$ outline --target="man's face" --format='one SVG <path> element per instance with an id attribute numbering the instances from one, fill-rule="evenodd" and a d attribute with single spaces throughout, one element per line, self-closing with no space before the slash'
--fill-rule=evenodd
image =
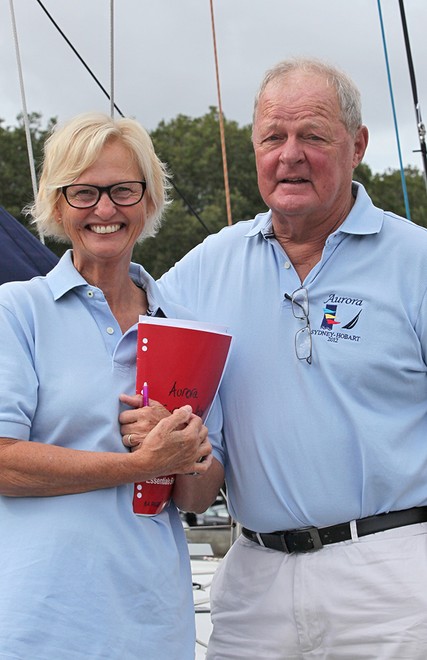
<path id="1" fill-rule="evenodd" d="M 254 124 L 253 139 L 257 166 L 259 190 L 266 204 L 273 212 L 273 222 L 310 221 L 316 224 L 344 217 L 348 213 L 351 196 L 351 182 L 353 170 L 362 159 L 367 143 L 367 129 L 362 126 L 354 137 L 350 135 L 341 120 L 341 114 L 335 90 L 324 78 L 311 73 L 293 72 L 283 79 L 269 83 L 259 101 Z"/>

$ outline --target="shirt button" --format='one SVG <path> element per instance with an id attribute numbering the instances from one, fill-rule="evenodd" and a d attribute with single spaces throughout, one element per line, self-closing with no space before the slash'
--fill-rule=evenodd
<path id="1" fill-rule="evenodd" d="M 284 268 L 287 269 L 289 269 L 291 266 L 290 262 L 288 261 L 287 260 L 284 264 Z"/>
<path id="2" fill-rule="evenodd" d="M 94 292 L 90 290 L 87 292 L 87 296 L 91 298 L 94 296 Z"/>
<path id="3" fill-rule="evenodd" d="M 106 329 L 107 333 L 111 335 L 114 334 L 114 328 L 110 327 L 106 327 L 108 328 Z"/>

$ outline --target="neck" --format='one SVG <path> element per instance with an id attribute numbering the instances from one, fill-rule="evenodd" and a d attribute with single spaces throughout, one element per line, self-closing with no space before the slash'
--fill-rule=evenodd
<path id="1" fill-rule="evenodd" d="M 272 221 L 275 237 L 290 259 L 302 282 L 310 271 L 321 258 L 325 243 L 329 235 L 335 232 L 344 221 L 351 209 L 354 202 L 353 197 L 349 206 L 338 215 L 315 222 L 312 218 L 290 217 L 281 217 L 273 212 Z"/>

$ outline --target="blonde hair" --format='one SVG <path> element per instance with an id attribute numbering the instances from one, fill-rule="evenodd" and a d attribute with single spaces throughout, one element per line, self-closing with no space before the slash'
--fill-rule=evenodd
<path id="1" fill-rule="evenodd" d="M 53 237 L 59 241 L 68 242 L 63 226 L 55 220 L 55 211 L 63 186 L 71 184 L 89 167 L 95 163 L 105 145 L 117 141 L 128 149 L 130 157 L 140 169 L 142 179 L 146 181 L 145 195 L 147 214 L 145 225 L 138 242 L 149 236 L 154 236 L 159 229 L 164 209 L 168 203 L 169 177 L 165 166 L 157 157 L 149 134 L 135 119 L 121 118 L 115 120 L 103 113 L 82 113 L 63 124 L 55 126 L 44 146 L 44 157 L 38 193 L 33 205 L 26 211 L 31 215 L 41 234 Z"/>
<path id="2" fill-rule="evenodd" d="M 336 91 L 341 113 L 341 119 L 348 132 L 352 135 L 355 135 L 358 129 L 362 125 L 361 94 L 355 84 L 348 75 L 336 67 L 315 58 L 310 58 L 298 57 L 282 61 L 266 72 L 266 73 L 255 98 L 253 120 L 255 122 L 257 109 L 259 101 L 268 84 L 272 82 L 282 81 L 286 84 L 285 79 L 288 74 L 300 71 L 307 73 L 313 73 L 323 77 Z"/>

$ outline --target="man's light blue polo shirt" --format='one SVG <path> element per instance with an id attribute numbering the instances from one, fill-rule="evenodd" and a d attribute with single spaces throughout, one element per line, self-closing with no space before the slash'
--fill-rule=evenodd
<path id="1" fill-rule="evenodd" d="M 143 660 L 189 660 L 194 654 L 194 616 L 190 566 L 186 540 L 176 508 L 170 505 L 162 514 L 151 518 L 136 517 L 132 511 L 133 484 L 63 497 L 14 498 L 0 496 L 0 657 L 39 660 Z M 0 436 L 42 442 L 82 450 L 124 452 L 118 420 L 120 392 L 135 393 L 136 325 L 123 335 L 100 289 L 89 285 L 75 269 L 69 251 L 48 275 L 25 282 L 4 284 L 0 289 Z M 167 316 L 182 316 L 182 310 L 164 300 L 155 283 L 141 267 L 132 263 L 130 273 L 134 281 L 146 290 L 152 314 L 160 307 Z"/>
<path id="2" fill-rule="evenodd" d="M 427 337 L 427 231 L 411 222 L 374 207 L 364 188 L 354 183 L 355 203 L 344 223 L 327 239 L 321 259 L 302 284 L 307 288 L 312 339 L 312 365 L 296 357 L 295 334 L 306 324 L 293 315 L 291 302 L 284 298 L 302 285 L 288 257 L 273 235 L 270 212 L 260 214 L 252 221 L 240 222 L 208 238 L 159 280 L 162 293 L 190 309 L 199 319 L 226 324 L 234 336 L 232 352 L 220 393 L 223 406 L 225 449 L 218 446 L 215 454 L 225 463 L 231 515 L 246 527 L 260 532 L 335 524 L 383 512 L 427 504 L 427 376 L 426 359 Z"/>

